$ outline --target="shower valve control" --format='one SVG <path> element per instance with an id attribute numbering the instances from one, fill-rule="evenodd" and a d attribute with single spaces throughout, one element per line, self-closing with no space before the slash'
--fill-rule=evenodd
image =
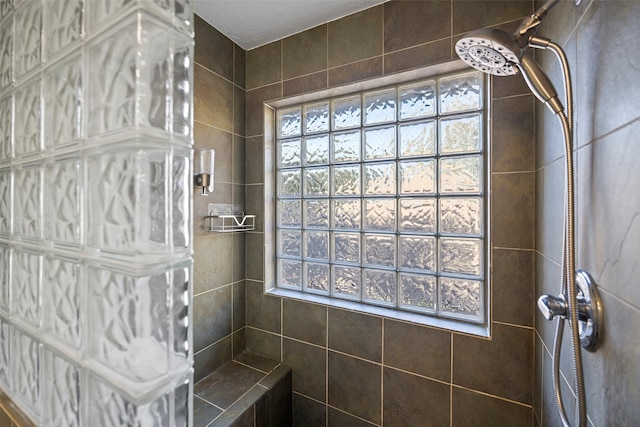
<path id="1" fill-rule="evenodd" d="M 543 295 L 539 297 L 537 304 L 540 311 L 544 317 L 548 320 L 552 320 L 556 316 L 565 316 L 567 312 L 568 306 L 563 295 L 556 296 L 548 295 Z"/>

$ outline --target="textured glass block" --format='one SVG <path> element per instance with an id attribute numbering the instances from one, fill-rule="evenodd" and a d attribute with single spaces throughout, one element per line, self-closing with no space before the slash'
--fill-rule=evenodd
<path id="1" fill-rule="evenodd" d="M 460 317 L 475 320 L 481 320 L 483 316 L 483 283 L 479 281 L 440 277 L 440 314 L 447 315 L 453 317 Z"/>
<path id="2" fill-rule="evenodd" d="M 82 225 L 81 221 L 82 215 L 81 190 L 81 163 L 79 158 L 69 158 L 67 159 L 58 159 L 54 162 L 48 163 L 45 168 L 45 182 L 47 182 L 47 189 L 44 193 L 45 205 L 45 239 L 63 244 L 80 245 Z"/>
<path id="3" fill-rule="evenodd" d="M 12 341 L 11 354 L 12 388 L 13 395 L 22 405 L 22 409 L 37 417 L 40 413 L 40 399 L 41 395 L 40 386 L 40 366 L 41 360 L 40 349 L 41 345 L 37 341 L 21 331 L 16 327 L 14 327 Z"/>
<path id="4" fill-rule="evenodd" d="M 359 164 L 354 166 L 337 166 L 333 168 L 333 195 L 340 196 L 358 196 L 361 192 L 361 181 L 360 168 Z"/>
<path id="5" fill-rule="evenodd" d="M 81 270 L 81 264 L 79 260 L 63 258 L 47 254 L 44 261 L 44 289 L 43 302 L 44 320 L 43 325 L 45 332 L 52 337 L 65 343 L 76 349 L 80 348 L 82 335 L 83 307 L 83 284 Z"/>
<path id="6" fill-rule="evenodd" d="M 313 105 L 308 105 L 304 107 L 304 133 L 307 134 L 321 132 L 327 132 L 329 129 L 329 105 L 327 101 L 322 103 Z"/>
<path id="7" fill-rule="evenodd" d="M 10 160 L 13 156 L 12 128 L 13 126 L 13 99 L 11 95 L 0 99 L 0 163 Z"/>
<path id="8" fill-rule="evenodd" d="M 279 241 L 279 248 L 278 255 L 285 256 L 297 257 L 301 257 L 301 230 L 294 230 L 280 229 L 279 232 L 278 243 Z"/>
<path id="9" fill-rule="evenodd" d="M 0 27 L 0 88 L 7 86 L 12 82 L 13 61 L 13 34 L 11 21 L 9 21 Z"/>
<path id="10" fill-rule="evenodd" d="M 370 198 L 365 200 L 365 205 L 364 209 L 365 221 L 364 228 L 368 230 L 381 230 L 394 231 L 396 228 L 396 199 L 374 199 Z"/>
<path id="11" fill-rule="evenodd" d="M 10 293 L 11 283 L 12 249 L 8 244 L 0 243 L 0 310 L 8 314 L 10 313 L 10 299 L 11 291 Z"/>
<path id="12" fill-rule="evenodd" d="M 440 246 L 440 268 L 442 272 L 463 273 L 478 276 L 482 274 L 482 241 L 479 239 L 468 239 L 442 238 L 439 240 Z"/>
<path id="13" fill-rule="evenodd" d="M 360 130 L 359 130 L 336 133 L 332 135 L 333 147 L 333 158 L 334 162 L 351 162 L 360 160 L 361 146 L 361 137 Z"/>
<path id="14" fill-rule="evenodd" d="M 191 284 L 190 280 L 192 274 L 191 267 L 175 268 L 167 273 L 172 284 L 171 316 L 173 326 L 172 331 L 172 349 L 169 354 L 169 368 L 174 369 L 185 364 L 190 357 L 192 349 L 189 338 L 191 321 L 190 317 Z"/>
<path id="15" fill-rule="evenodd" d="M 321 167 L 319 168 L 309 168 L 305 169 L 304 180 L 304 196 L 327 196 L 329 193 L 329 167 Z"/>
<path id="16" fill-rule="evenodd" d="M 389 267 L 394 267 L 396 263 L 396 235 L 384 235 L 364 234 L 364 263 L 370 265 L 375 265 Z"/>
<path id="17" fill-rule="evenodd" d="M 302 263 L 299 261 L 283 259 L 279 259 L 279 266 L 278 270 L 279 274 L 279 285 L 286 287 L 292 287 L 296 288 L 301 289 L 302 285 Z"/>
<path id="18" fill-rule="evenodd" d="M 301 163 L 301 141 L 298 137 L 298 139 L 288 140 L 278 142 L 278 167 L 290 167 L 299 166 Z"/>
<path id="19" fill-rule="evenodd" d="M 292 197 L 290 196 L 298 197 L 300 196 L 301 186 L 301 170 L 283 170 L 278 173 L 278 184 L 279 188 L 278 195 L 284 197 Z"/>
<path id="20" fill-rule="evenodd" d="M 400 277 L 399 302 L 401 306 L 413 307 L 433 311 L 436 307 L 436 278 L 433 276 L 405 274 L 401 272 Z"/>
<path id="21" fill-rule="evenodd" d="M 435 160 L 427 160 L 425 161 L 406 161 L 400 162 L 400 194 L 411 195 L 432 194 L 436 191 L 435 174 Z"/>
<path id="22" fill-rule="evenodd" d="M 301 135 L 301 124 L 302 120 L 301 113 L 301 109 L 299 107 L 285 110 L 279 110 L 277 114 L 277 134 L 278 138 L 284 138 Z"/>
<path id="23" fill-rule="evenodd" d="M 433 116 L 436 111 L 436 88 L 435 81 L 428 81 L 417 84 L 405 86 L 399 88 L 399 106 L 400 112 L 399 116 L 400 120 L 405 120 L 423 117 Z"/>
<path id="24" fill-rule="evenodd" d="M 471 116 L 461 117 L 450 119 L 444 119 L 440 121 L 440 153 L 444 154 L 470 152 L 475 152 L 481 149 L 482 143 L 481 133 L 482 129 L 480 114 Z"/>
<path id="25" fill-rule="evenodd" d="M 46 71 L 45 78 L 45 146 L 49 148 L 71 143 L 83 137 L 83 123 L 82 118 L 83 106 L 83 89 L 81 56 L 74 56 L 69 60 L 61 63 Z"/>
<path id="26" fill-rule="evenodd" d="M 14 153 L 16 157 L 20 157 L 40 151 L 42 147 L 41 123 L 42 117 L 41 80 L 38 76 L 16 89 L 15 98 L 15 110 L 21 113 L 14 115 Z"/>
<path id="27" fill-rule="evenodd" d="M 305 138 L 305 161 L 307 165 L 328 163 L 329 159 L 329 135 L 322 135 L 318 136 Z"/>
<path id="28" fill-rule="evenodd" d="M 88 28 L 90 26 L 92 34 L 96 30 L 103 21 L 107 21 L 111 17 L 120 12 L 126 7 L 132 5 L 135 0 L 92 0 L 87 2 L 87 6 L 89 18 Z"/>
<path id="29" fill-rule="evenodd" d="M 11 286 L 11 309 L 14 317 L 36 328 L 40 328 L 41 318 L 41 308 L 40 303 L 42 284 L 42 256 L 35 252 L 17 249 L 13 251 L 12 263 Z"/>
<path id="30" fill-rule="evenodd" d="M 21 236 L 31 239 L 39 239 L 42 234 L 42 193 L 43 189 L 42 180 L 42 171 L 36 165 L 17 169 L 14 174 L 14 233 Z"/>
<path id="31" fill-rule="evenodd" d="M 0 318 L 0 384 L 5 391 L 10 390 L 11 380 L 11 342 L 12 326 L 2 318 Z"/>
<path id="32" fill-rule="evenodd" d="M 46 11 L 45 26 L 46 47 L 47 57 L 50 58 L 59 51 L 82 37 L 84 15 L 83 4 L 83 0 L 70 0 L 44 1 Z"/>
<path id="33" fill-rule="evenodd" d="M 306 231 L 303 236 L 304 244 L 304 254 L 305 258 L 310 259 L 322 260 L 329 261 L 329 233 L 322 231 Z"/>
<path id="34" fill-rule="evenodd" d="M 437 270 L 436 257 L 436 241 L 434 237 L 424 236 L 419 236 L 401 235 L 399 238 L 399 260 L 400 268 L 414 269 L 435 271 Z"/>
<path id="35" fill-rule="evenodd" d="M 305 227 L 314 227 L 329 228 L 329 200 L 304 200 Z"/>
<path id="36" fill-rule="evenodd" d="M 482 74 L 478 72 L 473 72 L 467 74 L 454 76 L 441 79 L 439 83 L 440 113 L 442 114 L 472 110 L 478 109 L 482 107 Z"/>
<path id="37" fill-rule="evenodd" d="M 365 126 L 381 123 L 395 121 L 396 117 L 396 94 L 395 89 L 387 89 L 382 91 L 367 93 L 364 96 L 364 109 L 365 113 L 364 118 L 364 122 Z"/>
<path id="38" fill-rule="evenodd" d="M 440 198 L 439 221 L 441 233 L 464 234 L 477 235 L 481 234 L 482 230 L 483 215 L 481 198 Z"/>
<path id="39" fill-rule="evenodd" d="M 332 129 L 336 130 L 357 127 L 361 126 L 361 99 L 359 95 L 335 100 L 332 103 Z"/>
<path id="40" fill-rule="evenodd" d="M 13 5 L 13 0 L 0 0 L 0 20 L 1 20 L 5 17 L 11 12 Z"/>
<path id="41" fill-rule="evenodd" d="M 365 164 L 365 194 L 370 195 L 392 195 L 396 194 L 396 162 L 390 162 L 386 163 Z"/>
<path id="42" fill-rule="evenodd" d="M 328 293 L 329 287 L 329 265 L 323 264 L 310 263 L 304 262 L 305 278 L 305 285 L 304 290 L 312 292 Z"/>
<path id="43" fill-rule="evenodd" d="M 395 303 L 396 299 L 397 284 L 396 283 L 396 276 L 395 272 L 364 269 L 365 285 L 365 292 L 366 299 L 386 303 Z"/>
<path id="44" fill-rule="evenodd" d="M 171 79 L 173 84 L 171 96 L 172 100 L 173 134 L 177 136 L 189 137 L 191 136 L 193 108 L 193 86 L 192 82 L 194 46 L 193 42 L 190 38 L 182 37 L 177 37 L 175 30 L 172 34 L 173 43 L 172 62 L 172 72 Z M 176 7 L 180 4 L 180 0 L 175 0 Z M 190 0 L 181 0 L 183 4 Z M 189 15 L 188 19 L 192 19 Z M 161 83 L 159 79 L 157 83 Z"/>
<path id="45" fill-rule="evenodd" d="M 278 203 L 278 224 L 282 226 L 295 226 L 300 227 L 302 222 L 301 201 L 299 200 L 280 200 Z"/>
<path id="46" fill-rule="evenodd" d="M 81 381 L 80 370 L 72 361 L 46 348 L 43 351 L 43 377 L 42 400 L 43 404 L 42 421 L 44 426 L 57 426 L 80 427 L 81 423 L 80 397 Z"/>
<path id="47" fill-rule="evenodd" d="M 334 232 L 332 235 L 332 260 L 337 262 L 360 263 L 360 233 L 342 233 Z"/>
<path id="48" fill-rule="evenodd" d="M 368 160 L 384 159 L 395 158 L 396 154 L 396 130 L 395 126 L 388 126 L 379 128 L 365 129 L 364 135 L 365 145 L 364 143 L 365 155 L 365 159 Z"/>
<path id="49" fill-rule="evenodd" d="M 10 169 L 0 169 L 0 235 L 9 235 L 12 231 L 12 201 L 13 203 L 12 194 L 12 174 Z"/>
<path id="50" fill-rule="evenodd" d="M 481 181 L 482 171 L 482 164 L 480 155 L 468 157 L 447 159 L 441 159 L 440 164 L 440 177 L 439 184 L 441 193 L 456 193 L 477 194 L 481 192 L 482 180 Z"/>
<path id="51" fill-rule="evenodd" d="M 436 229 L 436 208 L 435 199 L 431 198 L 424 198 L 406 199 L 400 199 L 399 228 L 402 231 L 431 233 L 435 233 Z"/>
<path id="52" fill-rule="evenodd" d="M 333 227 L 339 229 L 359 229 L 361 226 L 361 202 L 358 198 L 357 200 L 332 200 L 333 218 Z"/>
<path id="53" fill-rule="evenodd" d="M 192 228 L 191 221 L 192 213 L 191 215 L 192 199 L 190 189 L 192 185 L 192 178 L 190 164 L 190 153 L 186 150 L 174 150 L 172 161 L 172 203 L 169 204 L 172 208 L 172 217 L 171 221 L 172 229 L 172 240 L 174 249 L 187 249 L 191 244 L 191 232 Z"/>
<path id="54" fill-rule="evenodd" d="M 15 29 L 18 34 L 14 38 L 14 62 L 15 70 L 14 77 L 21 76 L 41 63 L 42 39 L 42 2 L 38 0 L 26 0 L 15 10 Z"/>
<path id="55" fill-rule="evenodd" d="M 359 299 L 361 292 L 361 269 L 352 267 L 338 266 L 337 265 L 332 267 L 332 276 L 333 280 L 332 287 L 332 291 L 334 295 L 342 298 Z"/>
<path id="56" fill-rule="evenodd" d="M 434 120 L 433 121 L 420 122 L 400 125 L 398 129 L 399 135 L 399 149 L 401 157 L 424 156 L 430 156 L 435 154 L 436 128 Z"/>

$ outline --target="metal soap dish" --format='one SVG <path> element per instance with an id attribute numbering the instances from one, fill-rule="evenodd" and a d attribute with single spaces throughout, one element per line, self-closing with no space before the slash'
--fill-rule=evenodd
<path id="1" fill-rule="evenodd" d="M 256 215 L 245 215 L 244 212 L 236 213 L 212 213 L 205 218 L 207 218 L 209 222 L 209 231 L 214 232 L 227 232 L 250 231 L 255 230 L 255 221 Z"/>

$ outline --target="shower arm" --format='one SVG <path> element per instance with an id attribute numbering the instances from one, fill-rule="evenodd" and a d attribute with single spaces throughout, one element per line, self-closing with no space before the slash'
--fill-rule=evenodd
<path id="1" fill-rule="evenodd" d="M 515 39 L 519 41 L 520 45 L 524 50 L 529 42 L 530 37 L 534 36 L 537 28 L 544 17 L 549 11 L 559 0 L 549 0 L 522 22 L 514 34 Z"/>

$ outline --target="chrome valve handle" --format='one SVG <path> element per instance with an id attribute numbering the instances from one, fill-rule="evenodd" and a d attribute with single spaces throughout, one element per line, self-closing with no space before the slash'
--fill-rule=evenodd
<path id="1" fill-rule="evenodd" d="M 537 302 L 538 308 L 544 317 L 548 320 L 552 320 L 556 316 L 561 316 L 563 317 L 567 314 L 568 306 L 563 295 L 556 296 L 548 295 L 543 295 L 539 297 Z"/>

